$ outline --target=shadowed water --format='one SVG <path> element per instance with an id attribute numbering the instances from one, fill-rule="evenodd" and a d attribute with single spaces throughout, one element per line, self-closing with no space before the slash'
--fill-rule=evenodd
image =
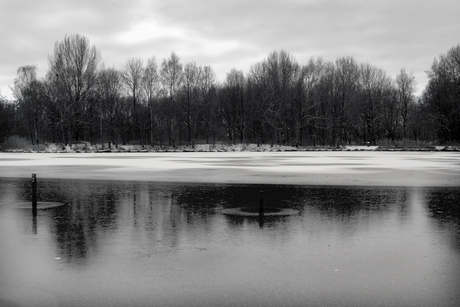
<path id="1" fill-rule="evenodd" d="M 459 306 L 460 302 L 458 287 L 460 283 L 460 188 L 350 187 L 330 187 L 258 185 L 218 185 L 101 181 L 39 180 L 38 201 L 62 202 L 67 205 L 38 211 L 37 217 L 32 217 L 32 210 L 14 208 L 14 204 L 31 200 L 30 180 L 0 179 L 0 306 L 159 306 Z M 299 214 L 294 216 L 254 217 L 230 216 L 221 213 L 224 208 L 258 206 L 259 195 L 264 197 L 266 207 L 291 208 L 299 210 Z"/>

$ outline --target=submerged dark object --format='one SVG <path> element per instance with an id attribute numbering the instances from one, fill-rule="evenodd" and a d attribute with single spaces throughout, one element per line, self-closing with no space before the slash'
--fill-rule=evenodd
<path id="1" fill-rule="evenodd" d="M 240 207 L 238 208 L 232 208 L 224 209 L 223 208 L 222 213 L 226 215 L 239 216 L 259 216 L 259 208 L 244 207 Z M 264 208 L 263 215 L 266 216 L 283 216 L 296 215 L 300 212 L 299 211 L 295 209 L 283 208 Z"/>
<path id="2" fill-rule="evenodd" d="M 38 210 L 43 209 L 47 209 L 61 206 L 65 205 L 65 203 L 57 202 L 37 202 L 36 205 L 36 209 Z M 12 207 L 20 209 L 29 209 L 30 211 L 31 206 L 30 202 L 18 202 L 20 203 L 15 203 L 11 204 Z"/>

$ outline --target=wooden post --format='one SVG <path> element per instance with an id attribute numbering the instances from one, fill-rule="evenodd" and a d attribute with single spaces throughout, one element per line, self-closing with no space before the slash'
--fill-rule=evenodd
<path id="1" fill-rule="evenodd" d="M 36 216 L 37 214 L 37 185 L 36 174 L 32 174 L 32 210 L 33 216 Z"/>
<path id="2" fill-rule="evenodd" d="M 259 201 L 259 227 L 262 228 L 263 228 L 264 224 L 264 219 L 265 221 L 264 214 L 264 199 L 262 195 L 262 191 L 260 192 Z"/>

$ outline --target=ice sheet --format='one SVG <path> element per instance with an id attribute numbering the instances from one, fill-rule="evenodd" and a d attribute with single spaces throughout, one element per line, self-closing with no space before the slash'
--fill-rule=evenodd
<path id="1" fill-rule="evenodd" d="M 100 179 L 180 182 L 253 183 L 319 185 L 371 185 L 394 186 L 460 186 L 460 152 L 370 152 L 215 152 L 159 153 L 0 153 L 0 177 L 28 177 L 35 172 L 38 178 Z"/>

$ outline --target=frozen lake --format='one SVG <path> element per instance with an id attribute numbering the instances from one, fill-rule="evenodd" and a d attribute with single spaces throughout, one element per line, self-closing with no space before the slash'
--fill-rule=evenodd
<path id="1" fill-rule="evenodd" d="M 237 183 L 291 184 L 300 185 L 414 186 L 455 186 L 460 187 L 460 152 L 363 152 L 324 151 L 320 152 L 203 152 L 184 153 L 180 152 L 156 153 L 63 153 L 59 154 L 47 153 L 0 153 L 0 177 L 15 177 L 30 178 L 32 173 L 37 173 L 38 178 L 91 179 L 148 181 L 166 182 Z"/>
<path id="2" fill-rule="evenodd" d="M 39 176 L 39 201 L 63 202 L 64 206 L 39 211 L 34 219 L 31 209 L 19 209 L 14 205 L 31 199 L 30 178 L 0 178 L 0 306 L 460 306 L 460 300 L 460 187 L 393 186 L 389 183 L 384 186 L 298 185 L 203 183 L 173 183 L 140 181 L 44 179 Z M 263 218 L 222 215 L 224 209 L 238 207 L 257 206 L 259 195 L 263 195 L 266 207 L 292 208 L 299 210 L 299 215 Z M 8 172 L 16 165 L 18 172 L 35 172 L 25 159 L 3 167 Z M 90 172 L 89 167 L 81 166 L 75 172 Z M 65 172 L 62 166 L 54 166 L 53 170 Z M 99 173 L 95 165 L 94 172 L 104 177 L 107 171 Z M 66 158 L 54 160 L 60 165 Z"/>

